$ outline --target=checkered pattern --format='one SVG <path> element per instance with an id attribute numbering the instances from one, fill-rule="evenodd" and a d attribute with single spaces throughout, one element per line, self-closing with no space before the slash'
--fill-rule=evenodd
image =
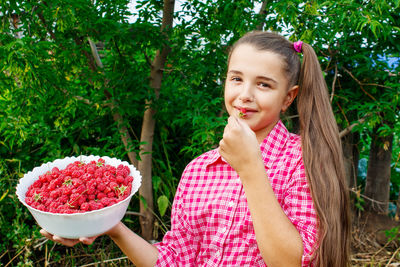
<path id="1" fill-rule="evenodd" d="M 252 221 L 243 187 L 237 173 L 225 162 L 216 149 L 202 155 L 191 162 L 184 171 L 174 199 L 171 222 L 171 230 L 166 233 L 162 241 L 156 244 L 159 251 L 158 266 L 266 266 L 259 251 L 255 237 Z M 315 246 L 317 233 L 317 217 L 313 204 L 306 178 L 301 153 L 300 137 L 288 132 L 280 120 L 260 146 L 270 182 L 278 200 L 285 213 L 296 227 L 302 237 L 304 250 L 302 260 L 302 266 L 310 266 L 311 255 Z"/>

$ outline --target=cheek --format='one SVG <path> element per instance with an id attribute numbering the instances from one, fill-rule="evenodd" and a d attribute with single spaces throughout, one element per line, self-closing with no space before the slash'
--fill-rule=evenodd
<path id="1" fill-rule="evenodd" d="M 283 99 L 280 97 L 275 96 L 277 95 L 271 94 L 265 94 L 258 98 L 257 104 L 261 108 L 259 109 L 272 111 L 275 110 L 281 110 L 283 102 Z"/>
<path id="2" fill-rule="evenodd" d="M 225 87 L 224 96 L 224 98 L 225 106 L 228 112 L 232 109 L 232 105 L 234 100 L 235 100 L 235 96 L 233 90 L 228 89 L 230 88 Z"/>

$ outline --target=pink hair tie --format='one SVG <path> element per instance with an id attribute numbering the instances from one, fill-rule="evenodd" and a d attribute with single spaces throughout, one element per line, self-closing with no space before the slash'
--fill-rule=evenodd
<path id="1" fill-rule="evenodd" d="M 295 51 L 299 53 L 302 53 L 302 46 L 303 42 L 301 41 L 296 41 L 298 42 L 294 42 L 293 45 Z"/>

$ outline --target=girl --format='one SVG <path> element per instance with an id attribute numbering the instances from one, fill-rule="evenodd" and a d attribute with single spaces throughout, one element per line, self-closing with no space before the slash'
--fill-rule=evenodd
<path id="1" fill-rule="evenodd" d="M 153 246 L 132 232 L 120 222 L 107 233 L 136 266 L 314 266 L 348 266 L 349 228 L 348 196 L 345 184 L 340 141 L 337 126 L 331 108 L 326 87 L 315 52 L 309 45 L 301 42 L 291 43 L 276 33 L 260 32 L 251 32 L 242 37 L 232 48 L 228 60 L 228 68 L 225 86 L 225 105 L 230 116 L 218 149 L 207 152 L 192 161 L 184 171 L 173 203 L 171 229 L 164 237 L 163 241 Z M 286 111 L 296 97 L 300 124 L 300 136 L 288 132 L 280 119 L 280 114 Z M 42 234 L 55 241 L 70 246 L 80 242 L 91 244 L 96 237 L 70 240 L 51 235 L 42 230 Z M 299 52 L 303 53 L 303 61 L 300 66 Z"/>

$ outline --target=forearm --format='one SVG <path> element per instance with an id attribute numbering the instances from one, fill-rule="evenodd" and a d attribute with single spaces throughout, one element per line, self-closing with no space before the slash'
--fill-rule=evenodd
<path id="1" fill-rule="evenodd" d="M 300 234 L 288 218 L 279 204 L 274 194 L 262 162 L 258 162 L 253 166 L 248 168 L 239 174 L 245 191 L 249 208 L 252 218 L 257 242 L 262 256 L 264 260 L 269 267 L 280 266 L 301 266 L 301 259 L 303 252 L 303 244 Z"/>
<path id="2" fill-rule="evenodd" d="M 122 223 L 120 221 L 113 229 L 107 233 L 110 237 L 118 246 L 122 251 L 136 266 L 141 267 L 153 266 L 156 264 L 158 256 L 158 251 L 156 247 L 152 245 L 142 238 L 133 232 Z"/>

